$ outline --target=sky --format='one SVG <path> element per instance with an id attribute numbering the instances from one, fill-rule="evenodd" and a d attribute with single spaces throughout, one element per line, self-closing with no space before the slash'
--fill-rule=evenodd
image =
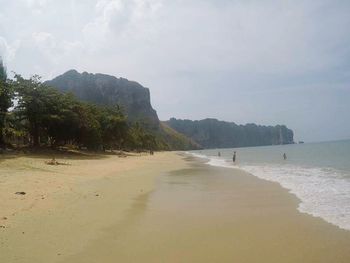
<path id="1" fill-rule="evenodd" d="M 137 81 L 150 89 L 153 107 L 157 110 L 160 119 L 165 120 L 171 117 L 191 119 L 216 118 L 241 124 L 254 123 L 265 125 L 285 124 L 294 131 L 296 140 L 313 141 L 333 140 L 350 138 L 350 1 L 344 0 L 182 0 L 0 0 L 0 53 L 8 69 L 26 77 L 39 73 L 46 81 L 71 69 L 96 73 L 104 73 Z"/>

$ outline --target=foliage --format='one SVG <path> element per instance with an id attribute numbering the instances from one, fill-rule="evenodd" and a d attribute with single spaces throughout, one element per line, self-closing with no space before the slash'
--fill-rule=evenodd
<path id="1" fill-rule="evenodd" d="M 12 91 L 7 79 L 7 75 L 6 70 L 0 57 L 0 147 L 3 147 L 5 143 L 4 138 L 4 131 L 6 123 L 6 118 L 8 111 L 8 110 L 12 105 L 12 99 L 11 101 L 12 95 Z"/>
<path id="2" fill-rule="evenodd" d="M 129 132 L 127 142 L 127 146 L 128 144 L 129 148 L 136 149 L 144 149 L 153 150 L 158 149 L 156 140 L 155 136 L 147 132 L 146 131 L 140 123 L 136 122 L 135 124 L 131 126 Z"/>
<path id="3" fill-rule="evenodd" d="M 166 122 L 161 122 L 161 132 L 159 141 L 163 143 L 163 145 L 166 145 L 164 149 L 171 150 L 190 150 L 201 149 L 201 146 L 197 143 L 183 134 L 178 132 L 174 129 L 169 126 Z M 160 139 L 163 138 L 163 140 Z"/>
<path id="4" fill-rule="evenodd" d="M 127 137 L 128 129 L 126 119 L 123 114 L 119 106 L 113 107 L 107 107 L 101 108 L 100 112 L 97 114 L 101 128 L 101 134 L 104 148 L 109 148 L 111 149 L 116 148 L 120 149 L 122 148 Z"/>
<path id="5" fill-rule="evenodd" d="M 24 123 L 24 127 L 30 137 L 34 147 L 38 147 L 42 143 L 50 144 L 53 147 L 72 142 L 80 146 L 85 146 L 92 149 L 98 149 L 102 143 L 101 126 L 95 114 L 100 111 L 89 105 L 77 101 L 71 94 L 63 94 L 52 88 L 42 84 L 39 76 L 34 76 L 29 79 L 24 79 L 19 75 L 15 75 L 15 80 L 13 84 L 16 94 L 18 102 L 14 111 L 19 121 Z"/>
<path id="6" fill-rule="evenodd" d="M 6 138 L 13 141 L 16 138 L 28 138 L 32 146 L 37 147 L 44 145 L 48 145 L 52 147 L 56 147 L 69 144 L 79 147 L 85 147 L 92 150 L 107 149 L 120 149 L 125 148 L 141 150 L 157 149 L 157 143 L 155 137 L 149 133 L 137 123 L 134 125 L 128 124 L 125 116 L 119 106 L 109 107 L 103 107 L 79 101 L 70 93 L 62 93 L 57 90 L 42 83 L 40 77 L 36 75 L 28 79 L 16 74 L 13 81 L 11 82 L 11 86 L 15 92 L 12 98 L 17 101 L 16 105 L 10 115 L 11 116 L 8 127 L 6 129 Z"/>

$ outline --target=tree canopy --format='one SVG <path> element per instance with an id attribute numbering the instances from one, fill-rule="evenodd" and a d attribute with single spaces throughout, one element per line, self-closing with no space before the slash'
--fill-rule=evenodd
<path id="1" fill-rule="evenodd" d="M 1 106 L 2 112 L 7 113 L 10 106 L 12 106 L 12 101 L 16 101 L 16 104 L 9 115 L 9 126 L 8 139 L 9 143 L 13 142 L 15 137 L 20 137 L 32 147 L 49 146 L 54 148 L 65 145 L 72 145 L 81 148 L 86 148 L 92 150 L 119 149 L 153 149 L 157 148 L 157 144 L 155 136 L 144 130 L 138 123 L 134 124 L 128 123 L 126 117 L 121 109 L 118 105 L 107 107 L 100 106 L 80 101 L 71 93 L 62 93 L 54 88 L 48 86 L 42 82 L 40 77 L 35 75 L 28 79 L 23 78 L 21 75 L 15 74 L 14 79 L 9 82 L 6 77 L 6 71 L 1 63 L 0 73 L 1 81 Z M 4 135 L 4 118 L 1 118 L 1 134 Z"/>
<path id="2" fill-rule="evenodd" d="M 12 105 L 12 90 L 10 85 L 9 84 L 7 77 L 6 69 L 0 57 L 0 147 L 4 147 L 5 143 L 4 136 L 4 131 L 6 123 L 6 116 L 8 112 L 8 110 Z"/>

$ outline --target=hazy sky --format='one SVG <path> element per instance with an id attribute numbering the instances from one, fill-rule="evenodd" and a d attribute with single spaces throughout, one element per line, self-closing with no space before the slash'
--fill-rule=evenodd
<path id="1" fill-rule="evenodd" d="M 312 141 L 350 138 L 350 0 L 289 0 L 83 0 L 0 0 L 0 54 L 4 59 L 8 69 L 27 76 L 35 73 L 42 75 L 46 80 L 73 68 L 82 71 L 105 73 L 138 81 L 151 89 L 152 103 L 162 120 L 170 117 L 196 119 L 213 117 L 242 124 L 249 122 L 264 124 L 285 124 L 295 131 L 296 139 Z"/>

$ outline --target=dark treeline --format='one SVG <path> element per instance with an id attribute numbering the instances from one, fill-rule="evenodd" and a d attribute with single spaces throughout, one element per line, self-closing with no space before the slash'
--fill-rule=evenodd
<path id="1" fill-rule="evenodd" d="M 4 147 L 5 143 L 5 139 L 4 136 L 6 119 L 8 111 L 8 110 L 12 105 L 12 101 L 13 93 L 10 85 L 7 79 L 6 69 L 5 68 L 2 62 L 1 57 L 0 59 L 0 148 Z"/>
<path id="2" fill-rule="evenodd" d="M 142 126 L 137 123 L 132 124 L 127 122 L 126 118 L 119 106 L 104 107 L 79 101 L 72 94 L 60 92 L 42 83 L 39 76 L 34 76 L 28 79 L 16 74 L 12 80 L 8 79 L 4 65 L 0 61 L 0 148 L 19 146 L 30 146 L 34 147 L 47 146 L 55 148 L 61 146 L 68 145 L 79 148 L 86 148 L 90 150 L 120 149 L 135 150 L 148 150 L 161 148 L 154 135 L 147 132 Z"/>

